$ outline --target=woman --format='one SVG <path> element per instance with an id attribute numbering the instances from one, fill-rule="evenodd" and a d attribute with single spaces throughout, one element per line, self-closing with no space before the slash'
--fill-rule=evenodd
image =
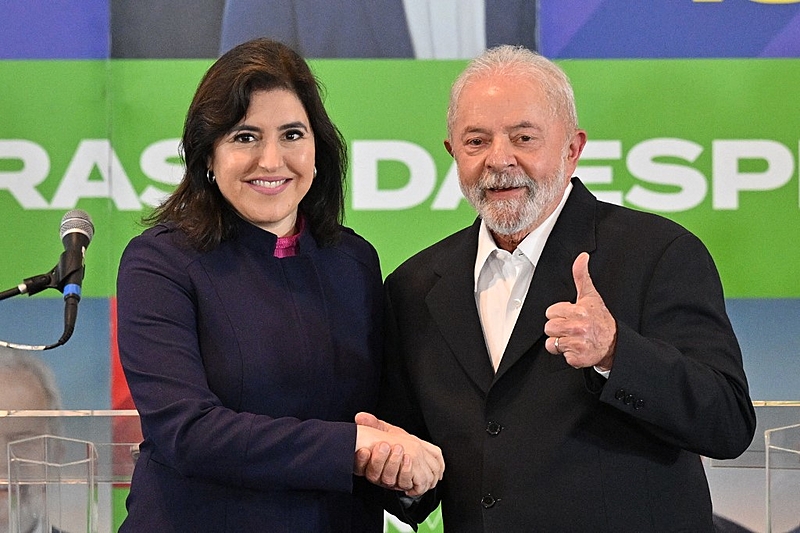
<path id="1" fill-rule="evenodd" d="M 382 290 L 378 257 L 371 245 L 341 224 L 346 156 L 342 138 L 324 110 L 316 80 L 303 59 L 284 45 L 264 38 L 242 44 L 222 56 L 203 77 L 188 111 L 182 141 L 186 172 L 176 191 L 147 219 L 153 226 L 131 241 L 121 259 L 118 281 L 119 351 L 132 396 L 140 415 L 144 439 L 133 477 L 123 531 L 271 531 L 341 531 L 382 532 L 382 511 L 374 487 L 354 476 L 354 451 L 386 442 L 407 453 L 403 472 L 414 470 L 414 485 L 432 486 L 441 472 L 424 463 L 442 459 L 439 449 L 400 431 L 388 433 L 352 423 L 357 412 L 374 408 L 380 367 Z"/>

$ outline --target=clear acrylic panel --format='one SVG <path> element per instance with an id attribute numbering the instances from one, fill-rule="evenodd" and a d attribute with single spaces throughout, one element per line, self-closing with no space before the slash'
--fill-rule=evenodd
<path id="1" fill-rule="evenodd" d="M 768 533 L 782 533 L 790 531 L 800 532 L 800 423 L 790 426 L 772 429 L 765 432 L 767 528 Z"/>
<path id="2" fill-rule="evenodd" d="M 9 520 L 11 533 L 27 533 L 31 531 L 63 531 L 97 533 L 97 489 L 95 475 L 97 455 L 93 442 L 46 435 L 9 442 L 7 446 L 9 481 Z"/>
<path id="3" fill-rule="evenodd" d="M 738 531 L 751 531 L 755 533 L 800 533 L 800 485 L 798 479 L 799 470 L 782 470 L 771 475 L 779 477 L 771 485 L 787 489 L 779 496 L 775 495 L 773 505 L 768 505 L 770 485 L 767 481 L 768 475 L 767 460 L 775 451 L 766 443 L 767 435 L 779 428 L 785 428 L 800 423 L 800 401 L 754 401 L 757 423 L 755 435 L 751 445 L 740 457 L 730 460 L 703 459 L 710 487 L 714 511 L 718 519 L 730 521 L 741 527 Z M 769 514 L 780 513 L 784 518 L 780 524 L 771 520 Z M 781 457 L 781 464 L 786 464 L 786 458 Z"/>
<path id="4" fill-rule="evenodd" d="M 29 524 L 32 515 L 36 514 L 35 522 L 43 526 L 47 520 L 57 530 L 73 533 L 89 532 L 108 533 L 116 531 L 125 515 L 124 504 L 142 436 L 138 414 L 135 410 L 35 411 L 0 411 L 0 533 L 16 532 L 17 524 Z M 33 479 L 48 480 L 33 483 Z M 54 529 L 40 529 L 48 533 Z"/>

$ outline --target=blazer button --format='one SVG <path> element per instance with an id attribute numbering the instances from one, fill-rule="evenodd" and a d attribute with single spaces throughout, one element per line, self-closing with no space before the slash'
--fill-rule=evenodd
<path id="1" fill-rule="evenodd" d="M 494 436 L 498 435 L 501 431 L 503 429 L 501 425 L 495 422 L 489 422 L 487 426 L 486 430 L 490 435 Z"/>
<path id="2" fill-rule="evenodd" d="M 634 396 L 632 394 L 627 394 L 623 400 L 623 403 L 626 405 L 630 405 L 633 401 L 634 400 Z"/>
<path id="3" fill-rule="evenodd" d="M 618 389 L 615 394 L 615 399 L 619 400 L 623 400 L 624 399 L 626 395 L 626 391 L 623 389 Z"/>
<path id="4" fill-rule="evenodd" d="M 645 406 L 643 405 L 645 404 L 644 400 L 640 398 L 635 401 L 633 405 L 634 409 L 637 410 L 638 410 Z"/>
<path id="5" fill-rule="evenodd" d="M 499 499 L 495 499 L 491 494 L 487 494 L 481 499 L 481 503 L 484 508 L 488 509 L 494 506 Z"/>

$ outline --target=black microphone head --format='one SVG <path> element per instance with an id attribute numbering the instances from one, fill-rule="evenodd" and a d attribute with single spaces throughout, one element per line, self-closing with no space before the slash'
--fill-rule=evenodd
<path id="1" fill-rule="evenodd" d="M 94 227 L 90 215 L 82 210 L 77 209 L 68 211 L 63 217 L 60 228 L 60 236 L 63 242 L 64 237 L 71 233 L 79 233 L 85 235 L 87 239 L 86 247 L 94 236 Z"/>

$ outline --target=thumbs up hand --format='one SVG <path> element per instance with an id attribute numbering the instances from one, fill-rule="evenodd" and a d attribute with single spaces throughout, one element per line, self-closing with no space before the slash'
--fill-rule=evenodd
<path id="1" fill-rule="evenodd" d="M 575 260 L 572 269 L 573 278 L 577 291 L 576 303 L 560 302 L 551 305 L 546 311 L 547 320 L 544 330 L 549 337 L 544 345 L 550 353 L 563 355 L 567 363 L 575 368 L 595 366 L 602 370 L 610 370 L 613 364 L 617 330 L 616 321 L 606 307 L 602 298 L 595 288 L 588 270 L 589 254 L 583 251 Z"/>

